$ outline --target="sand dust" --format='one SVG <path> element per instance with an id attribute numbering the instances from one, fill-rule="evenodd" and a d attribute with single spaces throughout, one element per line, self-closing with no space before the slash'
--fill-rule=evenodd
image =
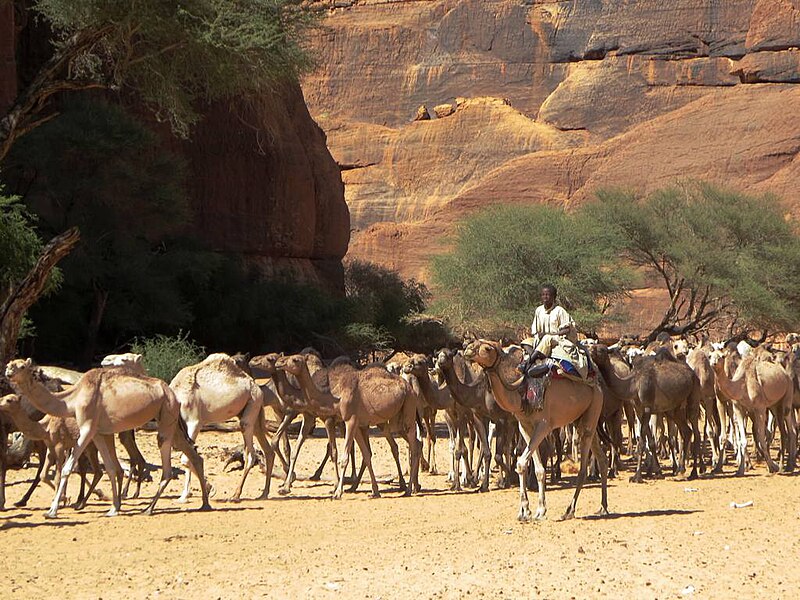
<path id="1" fill-rule="evenodd" d="M 392 483 L 383 483 L 381 499 L 367 499 L 368 484 L 338 502 L 330 500 L 332 468 L 328 468 L 321 483 L 304 480 L 315 468 L 324 453 L 324 441 L 315 437 L 305 446 L 292 496 L 277 496 L 278 479 L 273 479 L 273 498 L 267 501 L 224 502 L 235 490 L 240 472 L 223 473 L 223 450 L 240 444 L 238 433 L 202 433 L 198 442 L 216 491 L 211 514 L 191 510 L 200 504 L 196 495 L 188 506 L 175 503 L 182 485 L 173 480 L 154 517 L 137 514 L 147 500 L 124 500 L 122 517 L 104 518 L 109 504 L 95 498 L 83 512 L 63 508 L 57 521 L 46 521 L 42 515 L 52 496 L 51 488 L 40 486 L 27 508 L 0 511 L 2 589 L 18 598 L 250 598 L 451 598 L 476 597 L 509 598 L 636 597 L 649 598 L 794 597 L 800 584 L 797 560 L 800 555 L 800 484 L 796 477 L 766 475 L 762 464 L 744 478 L 732 477 L 730 464 L 725 475 L 689 482 L 668 479 L 637 485 L 622 479 L 612 481 L 609 492 L 611 516 L 599 520 L 589 517 L 599 505 L 599 488 L 593 484 L 582 492 L 576 521 L 556 522 L 572 495 L 572 481 L 549 488 L 547 521 L 533 524 L 517 523 L 518 490 L 492 490 L 487 494 L 449 492 L 445 475 L 422 474 L 423 495 L 404 499 Z M 394 470 L 386 442 L 375 436 L 372 442 L 378 475 L 389 478 Z M 22 495 L 33 470 L 10 472 L 9 504 Z M 138 434 L 143 452 L 151 462 L 157 459 L 154 433 Z M 253 470 L 245 488 L 245 498 L 258 496 L 264 475 Z M 447 440 L 440 440 L 438 466 L 446 471 Z M 753 506 L 737 509 L 729 505 L 753 500 Z M 149 498 L 155 486 L 149 483 L 143 492 Z M 106 480 L 100 488 L 111 493 Z"/>

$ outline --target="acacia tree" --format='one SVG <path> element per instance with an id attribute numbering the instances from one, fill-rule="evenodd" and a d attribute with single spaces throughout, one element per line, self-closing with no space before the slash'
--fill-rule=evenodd
<path id="1" fill-rule="evenodd" d="M 650 341 L 661 331 L 677 335 L 699 331 L 722 321 L 728 321 L 730 335 L 748 335 L 758 331 L 763 339 L 769 331 L 786 330 L 797 326 L 800 312 L 800 240 L 784 217 L 777 199 L 770 196 L 757 197 L 721 189 L 705 183 L 689 183 L 655 192 L 643 199 L 629 192 L 615 190 L 598 192 L 596 200 L 583 208 L 582 212 L 597 225 L 615 236 L 623 256 L 635 266 L 649 270 L 661 279 L 669 295 L 669 303 L 660 320 L 649 336 Z"/>
<path id="2" fill-rule="evenodd" d="M 18 2 L 17 8 L 46 23 L 52 33 L 52 55 L 43 63 L 6 112 L 0 115 L 0 164 L 20 137 L 59 115 L 56 99 L 65 92 L 93 89 L 104 89 L 134 93 L 161 120 L 169 122 L 174 132 L 185 137 L 198 117 L 197 104 L 220 98 L 256 92 L 275 85 L 282 80 L 293 80 L 310 62 L 299 41 L 299 32 L 309 21 L 310 14 L 295 0 L 200 0 L 119 2 L 114 0 L 34 0 L 30 3 Z M 78 243 L 78 230 L 71 230 L 52 239 L 22 282 L 11 283 L 0 313 L 0 364 L 4 364 L 13 353 L 23 314 L 40 295 L 54 265 Z"/>
<path id="3" fill-rule="evenodd" d="M 567 213 L 562 209 L 543 205 L 494 207 L 467 219 L 458 227 L 451 252 L 433 259 L 431 271 L 440 296 L 436 309 L 456 324 L 485 333 L 520 329 L 520 323 L 529 323 L 539 300 L 539 287 L 547 281 L 557 286 L 561 303 L 572 312 L 573 316 L 584 331 L 592 331 L 604 320 L 613 301 L 626 294 L 633 276 L 621 263 L 615 251 L 612 236 L 580 215 Z"/>

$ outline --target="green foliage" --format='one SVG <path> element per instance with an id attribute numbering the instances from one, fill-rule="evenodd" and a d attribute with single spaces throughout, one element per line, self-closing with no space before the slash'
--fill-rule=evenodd
<path id="1" fill-rule="evenodd" d="M 42 243 L 34 228 L 35 219 L 29 212 L 18 196 L 5 196 L 0 185 L 0 304 L 5 298 L 5 292 L 13 283 L 23 279 L 34 263 L 42 248 Z"/>
<path id="2" fill-rule="evenodd" d="M 392 346 L 394 339 L 386 328 L 377 326 L 370 323 L 351 323 L 344 326 L 343 339 L 346 349 L 359 355 L 359 359 L 368 356 L 373 356 L 376 352 L 389 350 Z"/>
<path id="3" fill-rule="evenodd" d="M 137 339 L 131 344 L 131 352 L 142 354 L 144 366 L 149 376 L 156 377 L 168 382 L 184 367 L 195 364 L 203 360 L 206 354 L 204 349 L 191 340 L 188 333 L 179 332 L 176 336 L 157 335 L 149 338 Z"/>
<path id="4" fill-rule="evenodd" d="M 103 102 L 75 98 L 65 104 L 61 117 L 38 128 L 17 143 L 8 159 L 8 171 L 26 191 L 26 202 L 40 214 L 39 227 L 49 237 L 72 225 L 78 226 L 83 237 L 79 246 L 62 264 L 66 279 L 63 295 L 32 310 L 41 337 L 37 348 L 46 355 L 60 354 L 77 346 L 84 348 L 83 362 L 91 362 L 98 335 L 131 335 L 186 326 L 193 316 L 178 283 L 179 274 L 197 272 L 202 255 L 169 239 L 189 222 L 189 210 L 183 187 L 183 163 L 162 149 L 155 135 L 119 108 Z"/>
<path id="5" fill-rule="evenodd" d="M 36 217 L 31 214 L 18 196 L 4 196 L 4 188 L 0 185 L 0 305 L 6 300 L 11 287 L 20 283 L 34 265 L 42 249 L 43 245 L 35 229 Z M 54 269 L 49 276 L 45 291 L 46 295 L 58 290 L 64 280 L 60 269 Z M 20 340 L 35 335 L 35 328 L 29 318 L 24 316 L 19 334 Z"/>
<path id="6" fill-rule="evenodd" d="M 424 311 L 430 295 L 425 285 L 414 280 L 403 280 L 396 272 L 366 261 L 352 260 L 345 264 L 345 292 L 351 307 L 351 318 L 353 322 L 374 325 L 376 331 L 383 330 L 396 337 L 402 337 L 406 317 Z"/>
<path id="7" fill-rule="evenodd" d="M 540 303 L 539 294 L 541 285 L 548 282 L 557 286 L 561 303 L 569 310 L 581 329 L 592 330 L 605 318 L 605 311 L 613 300 L 624 294 L 632 280 L 631 273 L 621 264 L 615 253 L 613 239 L 589 220 L 554 207 L 538 205 L 494 207 L 463 222 L 458 228 L 451 253 L 435 258 L 432 265 L 433 279 L 441 296 L 436 310 L 461 327 L 487 332 L 530 323 L 535 307 Z"/>
<path id="8" fill-rule="evenodd" d="M 800 240 L 784 217 L 779 202 L 772 196 L 751 196 L 701 183 L 690 183 L 658 191 L 644 198 L 623 191 L 609 190 L 598 193 L 597 201 L 586 206 L 583 211 L 595 224 L 617 238 L 617 244 L 626 259 L 636 266 L 647 268 L 662 279 L 673 300 L 658 328 L 674 333 L 701 328 L 721 319 L 733 319 L 734 329 L 753 330 L 784 330 L 796 328 L 800 318 Z"/>
<path id="9" fill-rule="evenodd" d="M 121 2 L 114 0 L 35 0 L 32 9 L 46 19 L 57 34 L 57 50 L 69 55 L 77 40 L 91 38 L 100 40 L 76 55 L 70 64 L 70 80 L 95 82 L 118 89 L 132 88 L 152 108 L 157 116 L 169 122 L 178 134 L 185 135 L 198 117 L 196 107 L 198 103 L 225 97 L 270 89 L 284 80 L 295 80 L 311 63 L 300 42 L 301 32 L 311 21 L 311 13 L 300 8 L 298 0 L 183 0 L 179 2 L 167 2 L 163 0 L 138 0 L 134 2 Z"/>

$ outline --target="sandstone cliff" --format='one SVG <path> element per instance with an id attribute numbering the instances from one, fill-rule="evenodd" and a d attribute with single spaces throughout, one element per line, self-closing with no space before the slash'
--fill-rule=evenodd
<path id="1" fill-rule="evenodd" d="M 356 226 L 349 254 L 377 261 L 424 280 L 429 254 L 441 250 L 454 223 L 470 212 L 500 202 L 582 203 L 600 186 L 630 187 L 645 191 L 685 178 L 701 178 L 753 192 L 774 192 L 785 200 L 788 215 L 800 217 L 800 86 L 800 0 L 400 0 L 335 2 L 315 40 L 321 67 L 302 84 L 313 115 L 327 132 L 330 150 L 344 170 L 345 194 Z M 454 114 L 423 121 L 411 121 L 421 104 L 430 108 L 446 103 L 456 108 Z"/>
<path id="2" fill-rule="evenodd" d="M 300 87 L 295 83 L 253 99 L 211 106 L 187 142 L 178 142 L 168 133 L 164 133 L 165 143 L 188 159 L 190 198 L 195 215 L 194 224 L 197 235 L 215 250 L 238 255 L 267 274 L 290 272 L 297 278 L 343 288 L 342 258 L 347 250 L 350 231 L 349 218 L 339 169 L 326 146 L 325 135 L 309 115 Z M 17 81 L 41 61 L 47 46 L 39 33 L 26 30 L 27 23 L 15 22 L 13 4 L 0 2 L 0 110 L 9 105 L 15 96 Z"/>

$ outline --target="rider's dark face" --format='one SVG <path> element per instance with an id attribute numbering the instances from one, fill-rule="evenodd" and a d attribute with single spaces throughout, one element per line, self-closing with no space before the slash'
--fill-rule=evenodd
<path id="1" fill-rule="evenodd" d="M 554 305 L 555 299 L 555 295 L 550 288 L 543 288 L 541 291 L 541 300 L 547 310 Z"/>

